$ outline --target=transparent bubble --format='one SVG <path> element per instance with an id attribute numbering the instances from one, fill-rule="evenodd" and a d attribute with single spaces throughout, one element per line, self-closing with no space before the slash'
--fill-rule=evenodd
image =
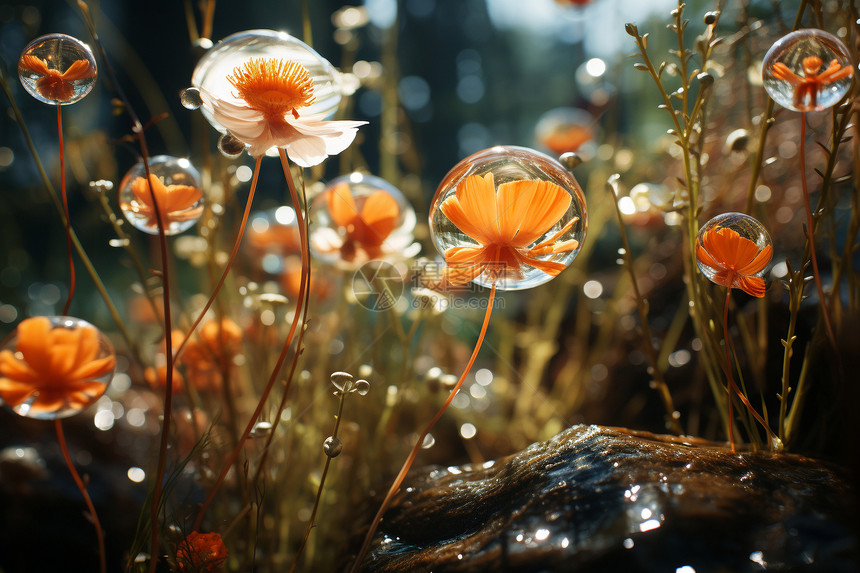
<path id="1" fill-rule="evenodd" d="M 323 446 L 324 451 L 325 455 L 331 458 L 337 457 L 341 453 L 343 449 L 343 445 L 340 439 L 334 436 L 330 436 L 325 439 Z"/>
<path id="2" fill-rule="evenodd" d="M 385 180 L 375 176 L 359 173 L 353 173 L 333 180 L 312 201 L 309 215 L 311 228 L 310 247 L 313 254 L 321 260 L 332 263 L 343 269 L 355 270 L 368 261 L 408 255 L 413 239 L 412 232 L 416 223 L 416 215 L 408 200 L 399 190 Z"/>
<path id="3" fill-rule="evenodd" d="M 49 34 L 37 38 L 25 48 L 18 63 L 18 75 L 26 91 L 38 100 L 51 105 L 66 105 L 74 103 L 86 96 L 92 89 L 96 81 L 97 71 L 96 61 L 89 47 L 78 39 L 62 34 Z"/>
<path id="4" fill-rule="evenodd" d="M 162 215 L 165 234 L 174 235 L 182 232 L 193 226 L 203 213 L 204 197 L 198 172 L 187 159 L 163 155 L 151 158 L 149 163 L 152 187 L 158 208 Z M 143 163 L 139 162 L 129 170 L 120 183 L 119 202 L 120 208 L 127 220 L 137 229 L 149 234 L 158 234 L 158 226 L 157 217 Z"/>
<path id="5" fill-rule="evenodd" d="M 347 393 L 351 391 L 353 388 L 354 377 L 350 374 L 346 372 L 339 371 L 331 374 L 330 377 L 332 384 L 338 391 Z"/>
<path id="6" fill-rule="evenodd" d="M 569 152 L 574 152 L 587 142 L 595 138 L 592 126 L 594 122 L 592 116 L 584 110 L 566 107 L 559 107 L 551 110 L 542 115 L 535 127 L 535 139 L 540 145 L 558 155 Z"/>
<path id="7" fill-rule="evenodd" d="M 758 220 L 743 213 L 726 213 L 714 217 L 702 226 L 697 236 L 696 245 L 697 265 L 703 274 L 714 283 L 732 288 L 739 288 L 755 296 L 761 296 L 765 285 L 763 280 L 757 288 L 755 283 L 766 275 L 772 252 L 772 241 L 766 229 Z M 760 295 L 750 291 L 757 291 L 762 288 Z"/>
<path id="8" fill-rule="evenodd" d="M 587 223 L 585 199 L 579 185 L 571 173 L 554 159 L 528 148 L 496 146 L 479 152 L 461 161 L 449 172 L 437 189 L 430 211 L 431 232 L 436 248 L 445 258 L 451 270 L 450 276 L 460 282 L 471 280 L 483 286 L 495 285 L 500 290 L 516 290 L 534 287 L 550 280 L 570 264 L 578 254 L 586 235 Z"/>
<path id="9" fill-rule="evenodd" d="M 224 133 L 219 139 L 217 143 L 218 148 L 222 155 L 229 158 L 234 158 L 242 154 L 245 148 L 245 143 L 231 134 L 229 133 Z"/>
<path id="10" fill-rule="evenodd" d="M 183 107 L 190 110 L 196 110 L 203 104 L 199 89 L 192 87 L 184 90 L 180 93 L 180 102 Z"/>
<path id="11" fill-rule="evenodd" d="M 852 84 L 853 66 L 849 53 L 843 43 L 830 33 L 815 29 L 803 29 L 791 33 L 778 40 L 765 55 L 762 71 L 764 87 L 770 97 L 782 106 L 795 111 L 819 111 L 833 106 L 843 98 Z"/>
<path id="12" fill-rule="evenodd" d="M 41 316 L 23 320 L 0 351 L 0 398 L 18 414 L 26 417 L 50 420 L 72 416 L 87 408 L 103 395 L 113 374 L 116 361 L 114 350 L 107 338 L 94 326 L 83 320 L 71 317 Z"/>
<path id="13" fill-rule="evenodd" d="M 370 384 L 365 380 L 361 379 L 356 382 L 355 387 L 355 392 L 361 396 L 367 395 L 370 389 Z"/>
<path id="14" fill-rule="evenodd" d="M 559 162 L 567 169 L 571 171 L 580 166 L 584 161 L 581 156 L 574 152 L 567 152 L 559 155 Z"/>
<path id="15" fill-rule="evenodd" d="M 275 59 L 297 62 L 306 69 L 314 84 L 314 103 L 302 110 L 302 116 L 320 114 L 328 118 L 334 116 L 342 96 L 340 73 L 325 59 L 306 44 L 284 32 L 269 30 L 250 30 L 231 35 L 220 41 L 200 59 L 192 75 L 192 85 L 211 94 L 219 99 L 239 105 L 244 105 L 242 101 L 234 97 L 235 89 L 226 79 L 252 58 Z M 222 133 L 226 133 L 225 128 L 216 122 L 205 106 L 200 109 L 212 126 Z"/>

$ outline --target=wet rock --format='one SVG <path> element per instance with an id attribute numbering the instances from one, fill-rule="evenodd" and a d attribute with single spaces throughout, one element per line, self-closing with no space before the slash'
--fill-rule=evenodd
<path id="1" fill-rule="evenodd" d="M 416 471 L 406 482 L 381 525 L 362 571 L 384 572 L 407 571 L 462 572 L 494 571 L 539 572 L 629 571 L 690 573 L 708 571 L 856 571 L 857 548 L 850 519 L 855 519 L 853 494 L 842 473 L 815 460 L 794 455 L 766 453 L 734 453 L 717 443 L 594 426 L 577 426 L 512 456 L 483 464 Z"/>

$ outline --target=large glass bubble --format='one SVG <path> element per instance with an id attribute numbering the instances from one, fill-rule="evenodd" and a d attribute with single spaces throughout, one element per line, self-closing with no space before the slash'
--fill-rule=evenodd
<path id="1" fill-rule="evenodd" d="M 413 230 L 416 223 L 415 212 L 408 200 L 396 187 L 379 177 L 361 173 L 354 173 L 332 180 L 321 193 L 314 198 L 309 214 L 311 227 L 310 246 L 314 255 L 321 260 L 335 264 L 341 268 L 353 270 L 368 261 L 391 257 L 398 258 L 412 256 Z"/>
<path id="2" fill-rule="evenodd" d="M 430 211 L 431 232 L 436 248 L 444 256 L 449 268 L 447 278 L 453 284 L 463 284 L 470 281 L 504 290 L 518 290 L 541 285 L 556 276 L 575 259 L 585 238 L 587 226 L 585 199 L 579 185 L 571 173 L 554 159 L 528 148 L 498 146 L 478 152 L 458 163 L 447 175 L 437 189 Z"/>
<path id="3" fill-rule="evenodd" d="M 88 94 L 94 86 L 97 74 L 96 62 L 89 47 L 78 39 L 62 34 L 48 34 L 38 38 L 26 46 L 18 62 L 18 75 L 26 91 L 38 100 L 51 105 L 67 105 L 77 102 Z"/>
<path id="4" fill-rule="evenodd" d="M 250 30 L 231 35 L 220 41 L 200 59 L 192 75 L 192 87 L 207 91 L 217 98 L 230 102 L 239 103 L 232 94 L 237 90 L 226 79 L 251 59 L 273 59 L 296 62 L 306 69 L 313 83 L 314 102 L 302 110 L 302 115 L 322 115 L 328 118 L 334 116 L 342 97 L 341 74 L 324 58 L 306 44 L 284 32 L 269 30 Z M 200 109 L 211 125 L 221 133 L 226 133 L 226 129 L 215 120 L 204 105 Z"/>
<path id="5" fill-rule="evenodd" d="M 203 213 L 204 197 L 198 172 L 187 159 L 163 155 L 151 158 L 149 162 L 151 190 L 155 197 L 164 227 L 165 234 L 174 235 L 182 232 L 193 226 Z M 119 201 L 120 208 L 127 220 L 137 229 L 149 234 L 158 234 L 158 221 L 143 163 L 139 162 L 127 172 L 120 184 Z"/>
<path id="6" fill-rule="evenodd" d="M 702 226 L 697 236 L 696 245 L 697 266 L 708 279 L 717 284 L 731 288 L 739 288 L 752 296 L 763 297 L 766 286 L 764 277 L 773 252 L 771 239 L 766 229 L 758 220 L 743 213 L 726 213 L 715 217 Z"/>
<path id="7" fill-rule="evenodd" d="M 0 352 L 0 398 L 18 414 L 26 417 L 42 419 L 55 419 L 68 417 L 78 413 L 91 405 L 103 395 L 113 374 L 116 360 L 112 345 L 98 329 L 84 320 L 72 317 L 40 316 L 23 320 Z"/>
<path id="8" fill-rule="evenodd" d="M 841 41 L 830 33 L 815 29 L 803 29 L 788 34 L 776 42 L 765 55 L 762 71 L 764 86 L 769 96 L 784 107 L 801 112 L 824 110 L 835 105 L 846 95 L 852 83 L 853 65 L 847 49 Z"/>

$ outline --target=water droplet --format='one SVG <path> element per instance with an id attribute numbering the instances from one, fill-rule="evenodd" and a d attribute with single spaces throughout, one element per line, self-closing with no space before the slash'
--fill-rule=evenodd
<path id="1" fill-rule="evenodd" d="M 268 436 L 271 431 L 273 427 L 271 423 L 266 421 L 259 421 L 253 428 L 250 434 L 251 438 L 259 438 Z"/>
<path id="2" fill-rule="evenodd" d="M 337 457 L 341 453 L 343 449 L 342 442 L 338 438 L 333 436 L 328 436 L 324 442 L 323 448 L 325 455 L 331 458 Z"/>
<path id="3" fill-rule="evenodd" d="M 559 161 L 566 169 L 570 170 L 574 169 L 583 163 L 583 160 L 581 156 L 574 152 L 566 152 L 559 156 Z"/>
<path id="4" fill-rule="evenodd" d="M 191 87 L 182 91 L 180 95 L 180 101 L 183 107 L 190 110 L 197 110 L 203 103 L 199 88 Z"/>
<path id="5" fill-rule="evenodd" d="M 365 380 L 358 380 L 355 385 L 354 391 L 362 396 L 366 396 L 370 389 L 370 384 Z"/>
<path id="6" fill-rule="evenodd" d="M 229 133 L 226 133 L 219 138 L 217 146 L 220 152 L 225 156 L 230 158 L 239 156 L 245 150 L 245 143 Z"/>
<path id="7" fill-rule="evenodd" d="M 331 373 L 330 378 L 332 383 L 336 389 L 342 392 L 349 392 L 353 387 L 353 383 L 354 379 L 352 375 L 346 372 L 339 372 Z"/>

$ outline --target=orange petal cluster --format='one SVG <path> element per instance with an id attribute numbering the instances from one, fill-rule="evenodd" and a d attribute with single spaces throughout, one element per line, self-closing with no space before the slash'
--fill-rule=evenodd
<path id="1" fill-rule="evenodd" d="M 794 86 L 794 107 L 810 111 L 815 109 L 817 105 L 817 94 L 828 85 L 853 75 L 853 67 L 840 65 L 834 58 L 825 69 L 821 70 L 824 61 L 816 56 L 808 56 L 803 59 L 801 63 L 803 71 L 803 76 L 799 76 L 792 71 L 782 62 L 775 63 L 772 68 L 772 76 L 790 83 Z"/>
<path id="2" fill-rule="evenodd" d="M 180 391 L 187 379 L 197 390 L 215 392 L 221 389 L 223 381 L 223 374 L 232 368 L 234 358 L 241 352 L 243 336 L 241 328 L 229 318 L 224 318 L 220 321 L 208 321 L 200 327 L 197 338 L 187 342 L 183 352 L 175 365 L 173 376 L 174 389 Z M 147 382 L 153 386 L 165 386 L 167 366 L 162 365 L 155 368 L 147 368 L 145 375 Z M 178 330 L 173 330 L 171 340 L 175 351 L 184 341 L 184 333 Z M 185 376 L 183 377 L 176 368 L 185 366 Z"/>
<path id="3" fill-rule="evenodd" d="M 696 245 L 696 256 L 700 263 L 716 271 L 711 280 L 717 284 L 730 288 L 738 288 L 752 296 L 762 298 L 765 293 L 765 282 L 762 277 L 752 276 L 762 271 L 772 258 L 772 248 L 769 244 L 761 250 L 754 242 L 742 236 L 731 228 L 724 227 L 705 231 Z"/>
<path id="4" fill-rule="evenodd" d="M 191 209 L 203 196 L 202 189 L 187 185 L 172 185 L 166 186 L 155 174 L 150 174 L 149 181 L 165 226 L 169 226 L 172 223 L 197 219 L 203 211 L 203 205 Z M 133 203 L 126 203 L 121 206 L 124 211 L 131 212 L 146 218 L 145 224 L 152 229 L 157 229 L 158 223 L 147 179 L 143 177 L 137 177 L 131 184 L 131 190 L 135 200 Z"/>
<path id="5" fill-rule="evenodd" d="M 357 259 L 370 260 L 381 257 L 382 252 L 381 247 L 385 240 L 397 226 L 400 210 L 396 200 L 389 194 L 381 190 L 375 191 L 365 198 L 360 210 L 348 184 L 342 183 L 327 191 L 325 197 L 327 208 L 334 224 L 345 232 L 345 238 L 340 248 L 342 261 L 351 262 Z"/>
<path id="6" fill-rule="evenodd" d="M 178 545 L 176 555 L 176 562 L 179 570 L 197 573 L 216 573 L 222 570 L 228 556 L 227 549 L 220 534 L 214 532 L 210 533 L 200 533 L 194 530 Z"/>
<path id="7" fill-rule="evenodd" d="M 91 404 L 104 393 L 107 383 L 97 380 L 114 370 L 115 360 L 113 354 L 102 357 L 98 331 L 91 327 L 81 326 L 75 328 L 53 327 L 48 317 L 35 317 L 22 320 L 17 329 L 16 352 L 5 350 L 0 351 L 0 397 L 13 408 L 30 401 L 29 413 L 34 414 L 58 412 L 65 409 L 81 410 Z"/>
<path id="8" fill-rule="evenodd" d="M 566 213 L 572 200 L 568 192 L 552 182 L 540 180 L 520 180 L 502 183 L 496 191 L 493 173 L 469 176 L 459 183 L 454 195 L 445 200 L 440 208 L 457 228 L 476 242 L 479 246 L 458 246 L 449 249 L 443 254 L 449 267 L 447 278 L 454 285 L 467 283 L 487 271 L 496 279 L 512 273 L 520 277 L 528 265 L 552 276 L 558 275 L 566 266 L 561 263 L 537 258 L 575 250 L 580 245 L 576 239 L 561 240 L 578 221 L 578 217 L 573 217 L 548 239 L 539 241 Z"/>
<path id="9" fill-rule="evenodd" d="M 76 93 L 72 82 L 83 79 L 95 77 L 95 71 L 87 60 L 77 60 L 71 64 L 67 70 L 62 73 L 55 69 L 49 69 L 46 61 L 28 54 L 21 57 L 18 64 L 19 70 L 25 70 L 41 76 L 36 82 L 36 90 L 43 98 L 56 102 L 63 102 L 71 100 Z"/>

